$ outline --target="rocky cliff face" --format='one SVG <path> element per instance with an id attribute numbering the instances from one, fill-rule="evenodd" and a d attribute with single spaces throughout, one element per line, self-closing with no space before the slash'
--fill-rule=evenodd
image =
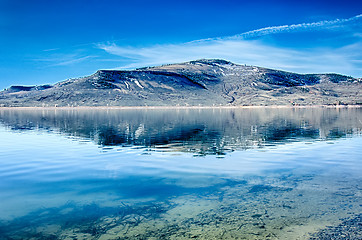
<path id="1" fill-rule="evenodd" d="M 362 84 L 361 79 L 335 74 L 298 74 L 252 66 L 238 65 L 225 60 L 200 60 L 179 64 L 174 64 L 157 67 L 136 69 L 131 71 L 101 70 L 90 76 L 76 79 L 67 80 L 51 86 L 38 86 L 30 87 L 14 86 L 0 93 L 0 106 L 201 106 L 256 105 L 260 106 L 267 105 L 320 105 L 343 104 L 362 104 L 362 98 L 361 94 Z"/>

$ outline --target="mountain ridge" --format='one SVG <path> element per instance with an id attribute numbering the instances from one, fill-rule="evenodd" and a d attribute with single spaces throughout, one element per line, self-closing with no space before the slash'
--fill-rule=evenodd
<path id="1" fill-rule="evenodd" d="M 361 79 L 333 73 L 323 74 L 301 74 L 253 66 L 241 65 L 220 59 L 202 59 L 188 62 L 151 67 L 140 68 L 132 70 L 100 70 L 89 76 L 74 79 L 70 79 L 51 85 L 29 86 L 13 86 L 0 92 L 0 106 L 4 107 L 57 106 L 216 106 L 257 106 L 280 105 L 358 105 L 362 104 L 362 99 L 361 95 L 362 83 Z"/>

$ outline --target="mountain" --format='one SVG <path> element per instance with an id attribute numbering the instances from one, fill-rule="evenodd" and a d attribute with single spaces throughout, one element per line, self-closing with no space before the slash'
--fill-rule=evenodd
<path id="1" fill-rule="evenodd" d="M 157 67 L 150 67 L 127 71 L 113 70 L 100 70 L 90 76 L 74 79 L 70 79 L 53 85 L 33 86 L 14 86 L 0 92 L 0 106 L 221 106 L 236 106 L 255 105 L 259 106 L 272 105 L 333 105 L 337 104 L 356 105 L 362 105 L 362 79 L 336 74 L 299 74 L 253 66 L 239 65 L 224 60 L 212 59 L 203 59 L 184 63 L 165 65 Z"/>

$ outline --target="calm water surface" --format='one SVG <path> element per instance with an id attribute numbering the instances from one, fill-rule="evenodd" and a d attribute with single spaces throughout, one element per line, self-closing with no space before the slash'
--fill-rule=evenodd
<path id="1" fill-rule="evenodd" d="M 238 239 L 297 239 L 320 238 L 329 231 L 335 233 L 355 223 L 354 231 L 348 230 L 349 237 L 359 239 L 362 209 L 362 109 L 226 109 L 152 110 L 16 110 L 2 109 L 0 116 L 0 239 Z"/>

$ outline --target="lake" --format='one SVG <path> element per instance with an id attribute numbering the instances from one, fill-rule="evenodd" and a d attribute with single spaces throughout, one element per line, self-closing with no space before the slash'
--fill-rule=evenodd
<path id="1" fill-rule="evenodd" d="M 231 239 L 328 239 L 338 235 L 342 239 L 361 239 L 362 189 L 362 108 L 265 108 L 227 109 L 214 108 L 204 109 L 0 109 L 0 239 Z"/>

